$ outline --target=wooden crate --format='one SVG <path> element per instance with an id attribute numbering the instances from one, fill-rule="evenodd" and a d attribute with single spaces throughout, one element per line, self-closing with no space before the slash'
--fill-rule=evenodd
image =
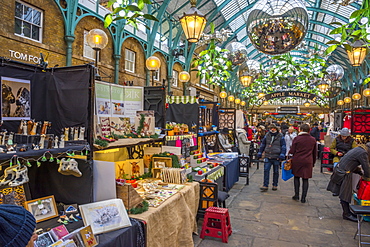
<path id="1" fill-rule="evenodd" d="M 116 190 L 117 198 L 118 198 L 122 199 L 126 209 L 130 209 L 135 207 L 141 203 L 142 203 L 143 200 L 137 192 L 131 185 L 132 184 L 126 184 L 123 186 L 116 185 Z"/>
<path id="2" fill-rule="evenodd" d="M 172 167 L 172 158 L 168 157 L 152 157 L 152 168 L 160 168 L 156 166 L 156 162 L 163 162 L 165 165 L 165 167 Z"/>

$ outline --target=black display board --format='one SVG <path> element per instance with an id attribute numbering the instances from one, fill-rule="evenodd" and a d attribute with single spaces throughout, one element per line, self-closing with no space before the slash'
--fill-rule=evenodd
<path id="1" fill-rule="evenodd" d="M 183 123 L 187 124 L 189 126 L 189 130 L 190 132 L 193 125 L 197 125 L 199 116 L 199 105 L 197 104 L 191 104 L 189 103 L 185 104 L 182 103 L 178 104 L 169 104 L 168 108 L 166 112 L 166 121 L 170 122 Z"/>

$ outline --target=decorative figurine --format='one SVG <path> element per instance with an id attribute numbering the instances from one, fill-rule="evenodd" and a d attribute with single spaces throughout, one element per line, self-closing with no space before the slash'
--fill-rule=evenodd
<path id="1" fill-rule="evenodd" d="M 43 133 L 40 137 L 39 149 L 44 149 L 45 137 L 47 136 L 44 134 Z"/>
<path id="2" fill-rule="evenodd" d="M 85 127 L 80 127 L 80 131 L 78 140 L 84 140 L 84 137 Z"/>
<path id="3" fill-rule="evenodd" d="M 48 149 L 52 149 L 53 147 L 54 140 L 53 136 L 50 136 L 48 140 L 47 150 Z"/>
<path id="4" fill-rule="evenodd" d="M 7 145 L 13 145 L 13 139 L 14 133 L 12 132 L 11 131 L 8 137 Z"/>
<path id="5" fill-rule="evenodd" d="M 74 136 L 73 140 L 78 140 L 78 133 L 79 127 L 75 127 L 74 130 Z"/>
<path id="6" fill-rule="evenodd" d="M 41 134 L 46 134 L 47 132 L 47 130 L 49 123 L 48 121 L 44 121 L 42 126 L 40 134 L 43 135 Z"/>
<path id="7" fill-rule="evenodd" d="M 3 133 L 2 131 L 2 138 L 1 145 L 3 145 L 4 147 L 5 143 L 6 135 L 7 131 L 5 129 Z"/>
<path id="8" fill-rule="evenodd" d="M 74 130 L 75 128 L 74 127 L 70 127 L 70 130 L 68 140 L 70 141 L 74 140 Z"/>
<path id="9" fill-rule="evenodd" d="M 38 127 L 38 122 L 34 122 L 34 123 L 30 132 L 30 135 L 36 135 L 37 125 Z"/>
<path id="10" fill-rule="evenodd" d="M 58 144 L 59 138 L 57 135 L 54 140 L 54 147 L 52 148 L 58 148 Z"/>
<path id="11" fill-rule="evenodd" d="M 64 148 L 65 146 L 65 136 L 63 135 L 61 135 L 59 144 L 59 148 Z"/>
<path id="12" fill-rule="evenodd" d="M 64 138 L 63 137 L 64 141 L 68 141 L 69 132 L 69 128 L 67 127 L 65 128 L 64 129 L 64 136 L 63 134 Z"/>
<path id="13" fill-rule="evenodd" d="M 29 120 L 27 123 L 27 134 L 30 135 L 32 128 L 34 124 L 34 121 L 33 120 Z"/>
<path id="14" fill-rule="evenodd" d="M 28 135 L 28 130 L 27 121 L 24 120 L 22 123 L 22 135 Z"/>

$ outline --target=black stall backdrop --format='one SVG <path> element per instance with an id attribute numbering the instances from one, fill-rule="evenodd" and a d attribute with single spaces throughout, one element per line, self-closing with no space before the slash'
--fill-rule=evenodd
<path id="1" fill-rule="evenodd" d="M 86 132 L 87 140 L 91 142 L 91 133 L 92 113 L 92 100 L 94 68 L 90 64 L 77 66 L 44 69 L 38 66 L 21 63 L 0 57 L 0 74 L 1 80 L 26 80 L 30 81 L 31 106 L 31 114 L 30 119 L 37 121 L 52 121 L 51 129 L 48 133 L 60 135 L 64 127 L 70 127 L 85 126 L 87 130 Z M 79 178 L 71 176 L 66 176 L 58 173 L 58 165 L 54 162 L 41 162 L 40 167 L 33 163 L 29 171 L 30 180 L 29 185 L 32 199 L 40 198 L 45 196 L 54 195 L 57 202 L 84 204 L 92 201 L 92 161 L 78 160 L 79 168 L 84 175 Z M 20 122 L 13 120 L 11 121 L 5 120 L 0 129 L 5 129 L 9 132 L 17 132 Z M 17 92 L 13 92 L 14 97 L 18 98 Z M 0 153 L 0 159 L 4 160 Z"/>

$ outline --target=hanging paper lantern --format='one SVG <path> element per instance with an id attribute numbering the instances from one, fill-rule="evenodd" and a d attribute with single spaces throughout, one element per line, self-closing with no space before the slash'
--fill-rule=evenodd
<path id="1" fill-rule="evenodd" d="M 305 4 L 300 0 L 259 0 L 252 8 L 247 20 L 247 33 L 252 43 L 257 50 L 270 55 L 284 54 L 292 50 L 299 45 L 304 38 L 308 29 L 309 20 Z"/>
<path id="2" fill-rule="evenodd" d="M 335 65 L 330 65 L 326 70 L 327 74 L 327 78 L 332 81 L 337 81 L 342 79 L 344 75 L 344 71 L 343 67 L 337 64 L 333 64 Z"/>
<path id="3" fill-rule="evenodd" d="M 238 42 L 232 42 L 225 46 L 225 49 L 229 50 L 228 54 L 228 58 L 232 63 L 234 66 L 242 64 L 243 62 L 247 60 L 248 56 L 248 53 L 246 47 L 242 43 Z"/>

